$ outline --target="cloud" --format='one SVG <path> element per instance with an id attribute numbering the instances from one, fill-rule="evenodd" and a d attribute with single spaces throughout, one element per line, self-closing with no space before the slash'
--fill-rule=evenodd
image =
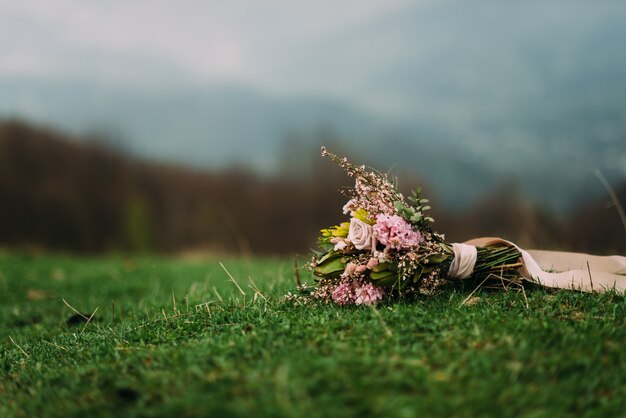
<path id="1" fill-rule="evenodd" d="M 626 30 L 626 3 L 562 0 L 550 2 L 530 1 L 522 3 L 475 1 L 352 0 L 348 1 L 206 1 L 130 0 L 125 2 L 58 0 L 51 2 L 26 0 L 0 3 L 0 77 L 29 75 L 34 77 L 79 78 L 95 82 L 155 86 L 198 86 L 220 83 L 243 85 L 278 96 L 317 96 L 337 100 L 396 121 L 439 126 L 454 134 L 473 138 L 478 150 L 488 147 L 499 134 L 517 138 L 536 137 L 531 125 L 543 120 L 566 120 L 563 115 L 595 109 L 616 113 L 626 105 L 621 89 L 626 88 L 626 55 L 622 53 Z"/>
<path id="2" fill-rule="evenodd" d="M 20 64 L 2 66 L 1 71 L 5 73 L 26 71 L 33 72 L 33 68 L 57 72 L 75 73 L 82 56 L 100 54 L 106 58 L 118 53 L 122 57 L 132 55 L 154 57 L 183 69 L 200 79 L 209 80 L 219 79 L 260 81 L 277 71 L 277 64 L 289 59 L 289 53 L 311 40 L 401 7 L 408 2 L 401 0 L 382 2 L 373 0 L 337 2 L 247 1 L 133 1 L 123 2 L 58 0 L 54 2 L 25 1 L 0 4 L 0 37 L 5 40 L 0 46 L 0 63 L 19 62 Z"/>

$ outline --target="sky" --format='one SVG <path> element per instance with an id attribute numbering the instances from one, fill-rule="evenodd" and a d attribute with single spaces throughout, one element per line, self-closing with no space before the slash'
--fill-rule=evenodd
<path id="1" fill-rule="evenodd" d="M 282 134 L 265 126 L 271 123 L 284 125 L 280 117 L 303 120 L 308 108 L 301 103 L 326 103 L 326 115 L 336 108 L 354 115 L 349 133 L 355 136 L 363 134 L 353 125 L 394 126 L 409 137 L 440 134 L 442 138 L 457 138 L 446 145 L 473 160 L 483 159 L 498 172 L 522 173 L 532 163 L 549 168 L 554 155 L 562 156 L 561 172 L 569 164 L 582 165 L 589 148 L 603 150 L 589 164 L 608 170 L 613 178 L 626 178 L 626 2 L 615 0 L 594 1 L 568 0 L 539 1 L 363 0 L 326 1 L 250 0 L 213 1 L 209 0 L 129 0 L 124 2 L 71 0 L 0 0 L 0 88 L 0 116 L 14 115 L 41 120 L 62 127 L 108 124 L 124 133 L 129 142 L 154 141 L 153 150 L 172 156 L 182 147 L 165 137 L 158 140 L 155 133 L 166 132 L 160 127 L 149 128 L 136 121 L 150 119 L 144 113 L 129 120 L 139 109 L 119 109 L 136 96 L 144 100 L 135 106 L 146 108 L 146 102 L 174 101 L 185 91 L 207 96 L 217 87 L 226 86 L 251 93 L 232 110 L 241 114 L 231 122 L 235 125 L 250 121 L 251 129 L 242 133 L 218 120 L 205 125 L 188 120 L 189 104 L 185 116 L 171 121 L 170 126 L 197 124 L 198 129 L 186 131 L 190 138 L 186 156 L 192 159 L 202 138 L 223 138 L 233 132 L 233 150 L 255 139 L 240 139 L 266 128 L 268 137 Z M 95 104 L 70 102 L 71 88 L 99 95 Z M 42 86 L 59 82 L 54 101 Z M 9 94 L 9 87 L 20 84 L 26 85 Z M 253 124 L 251 114 L 266 115 Z M 273 113 L 265 110 L 281 102 Z M 200 122 L 212 115 L 198 114 Z M 301 109 L 298 118 L 289 109 Z"/>
<path id="2" fill-rule="evenodd" d="M 477 116 L 467 106 L 469 95 L 484 98 L 481 111 L 495 113 L 513 97 L 520 101 L 539 93 L 553 78 L 572 79 L 596 65 L 625 67 L 626 56 L 617 49 L 623 41 L 624 30 L 619 30 L 626 18 L 626 3 L 618 1 L 485 2 L 381 0 L 315 1 L 262 0 L 200 1 L 134 0 L 121 2 L 54 0 L 45 2 L 29 0 L 1 0 L 0 5 L 0 76 L 27 75 L 38 77 L 86 78 L 99 82 L 162 84 L 191 83 L 239 83 L 275 94 L 312 94 L 340 99 L 392 117 L 425 113 L 449 123 Z M 595 38 L 607 36 L 599 63 L 585 59 Z"/>
<path id="3" fill-rule="evenodd" d="M 123 2 L 58 0 L 43 2 L 27 1 L 0 2 L 0 33 L 3 39 L 0 50 L 0 71 L 2 75 L 26 74 L 45 77 L 90 76 L 120 82 L 158 82 L 174 78 L 208 82 L 241 82 L 271 90 L 288 91 L 313 89 L 341 90 L 342 80 L 330 84 L 325 73 L 311 78 L 311 73 L 301 74 L 300 64 L 330 58 L 327 45 L 385 17 L 402 12 L 404 8 L 422 5 L 401 0 L 344 2 L 321 1 L 311 2 L 276 1 L 140 1 L 134 0 Z"/>

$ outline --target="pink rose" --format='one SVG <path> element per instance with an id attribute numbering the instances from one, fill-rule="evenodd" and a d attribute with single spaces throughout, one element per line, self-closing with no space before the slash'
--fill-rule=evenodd
<path id="1" fill-rule="evenodd" d="M 372 226 L 356 218 L 352 218 L 350 222 L 348 237 L 348 239 L 354 246 L 358 250 L 374 250 L 376 245 L 376 240 L 374 236 Z"/>

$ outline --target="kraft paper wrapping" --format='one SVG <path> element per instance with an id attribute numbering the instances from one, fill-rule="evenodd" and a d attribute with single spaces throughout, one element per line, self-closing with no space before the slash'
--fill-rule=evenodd
<path id="1" fill-rule="evenodd" d="M 595 291 L 602 292 L 612 290 L 622 294 L 626 289 L 626 257 L 620 256 L 597 256 L 579 253 L 533 250 L 525 251 L 513 243 L 496 237 L 484 237 L 466 241 L 465 244 L 481 247 L 496 246 L 511 246 L 517 248 L 522 255 L 522 261 L 523 267 L 519 269 L 521 276 L 530 281 L 547 287 L 567 289 L 573 289 L 590 292 Z M 556 271 L 550 273 L 544 270 Z"/>

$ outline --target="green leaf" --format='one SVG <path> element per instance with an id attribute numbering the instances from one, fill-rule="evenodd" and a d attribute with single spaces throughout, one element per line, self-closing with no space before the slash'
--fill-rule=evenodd
<path id="1" fill-rule="evenodd" d="M 377 272 L 375 273 L 382 272 L 389 272 L 387 271 L 394 272 L 394 273 L 398 271 L 398 265 L 395 263 L 383 262 L 385 263 L 381 263 L 376 266 L 372 268 L 372 272 Z"/>
<path id="2" fill-rule="evenodd" d="M 388 263 L 380 263 L 371 269 L 374 272 L 379 272 L 388 271 L 388 267 L 391 265 Z"/>
<path id="3" fill-rule="evenodd" d="M 439 247 L 447 254 L 452 254 L 453 252 L 453 250 L 451 246 L 443 242 L 439 244 Z"/>
<path id="4" fill-rule="evenodd" d="M 405 210 L 406 208 L 404 204 L 400 201 L 395 201 L 394 204 L 395 208 L 399 211 Z"/>
<path id="5" fill-rule="evenodd" d="M 448 259 L 449 256 L 446 254 L 434 254 L 430 256 L 429 255 L 427 262 L 429 264 L 439 264 L 443 262 Z"/>
<path id="6" fill-rule="evenodd" d="M 384 272 L 372 272 L 369 277 L 371 281 L 377 285 L 386 287 L 390 287 L 394 285 L 399 282 L 399 275 L 395 272 L 386 271 Z"/>
<path id="7" fill-rule="evenodd" d="M 317 259 L 317 264 L 320 265 L 330 260 L 341 257 L 341 254 L 337 252 L 333 251 L 330 251 L 327 253 L 318 260 Z"/>
<path id="8" fill-rule="evenodd" d="M 346 263 L 343 258 L 337 258 L 330 261 L 328 261 L 323 264 L 319 265 L 314 269 L 314 273 L 319 276 L 327 276 L 331 275 L 335 273 L 339 273 L 345 271 Z"/>
<path id="9" fill-rule="evenodd" d="M 396 273 L 391 271 L 386 270 L 384 271 L 376 272 L 372 271 L 370 274 L 370 279 L 376 281 L 385 279 L 393 276 L 397 276 L 397 274 Z"/>

